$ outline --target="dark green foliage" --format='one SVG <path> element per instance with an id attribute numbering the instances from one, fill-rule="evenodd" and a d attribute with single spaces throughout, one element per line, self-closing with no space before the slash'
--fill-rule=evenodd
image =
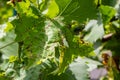
<path id="1" fill-rule="evenodd" d="M 117 5 L 117 0 L 80 0 L 24 0 L 20 2 L 16 2 L 13 4 L 9 2 L 12 6 L 17 12 L 17 14 L 10 18 L 4 25 L 0 25 L 0 53 L 1 51 L 0 58 L 0 79 L 3 80 L 89 80 L 89 74 L 88 69 L 93 69 L 97 67 L 97 66 L 102 64 L 94 63 L 85 57 L 93 58 L 97 58 L 94 52 L 100 53 L 103 49 L 111 50 L 113 56 L 119 56 L 120 39 L 119 38 L 120 29 L 119 22 L 120 24 L 119 17 L 119 10 L 114 6 Z M 110 71 L 107 72 L 111 72 L 116 73 L 110 78 L 117 80 L 119 77 L 119 73 L 115 67 L 110 67 Z M 109 34 L 114 34 L 107 40 L 102 42 L 104 35 Z M 78 61 L 75 59 L 79 57 L 84 57 Z M 0 15 L 0 18 L 2 14 L 3 16 L 3 11 Z M 91 67 L 93 63 L 95 67 Z M 118 19 L 113 20 L 114 17 Z M 6 11 L 8 7 L 6 7 L 5 10 Z M 0 21 L 4 19 L 2 17 Z M 92 46 L 97 46 L 95 48 Z M 2 9 L 4 9 L 3 7 L 2 5 Z M 1 8 L 1 2 L 0 5 Z M 115 14 L 118 13 L 118 15 Z"/>

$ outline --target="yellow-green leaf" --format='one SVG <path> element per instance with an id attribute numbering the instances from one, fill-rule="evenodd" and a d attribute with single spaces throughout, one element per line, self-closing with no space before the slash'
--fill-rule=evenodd
<path id="1" fill-rule="evenodd" d="M 7 25 L 4 30 L 6 32 L 11 31 L 9 30 L 13 29 L 13 25 L 9 22 L 8 21 Z"/>
<path id="2" fill-rule="evenodd" d="M 48 10 L 46 14 L 46 16 L 50 17 L 51 18 L 55 18 L 53 17 L 57 16 L 58 12 L 59 14 L 59 9 L 55 1 L 56 0 L 51 0 L 49 5 Z"/>

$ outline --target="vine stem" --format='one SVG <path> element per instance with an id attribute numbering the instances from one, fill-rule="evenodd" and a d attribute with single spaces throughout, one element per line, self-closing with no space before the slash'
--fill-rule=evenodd
<path id="1" fill-rule="evenodd" d="M 1 47 L 0 48 L 1 49 L 5 48 L 6 47 L 15 43 L 15 41 L 12 42 L 7 44 Z"/>

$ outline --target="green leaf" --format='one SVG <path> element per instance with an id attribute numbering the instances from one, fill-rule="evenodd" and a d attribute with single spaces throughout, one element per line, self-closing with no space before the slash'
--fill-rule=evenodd
<path id="1" fill-rule="evenodd" d="M 51 0 L 44 0 L 40 1 L 40 10 L 41 12 L 45 11 L 48 7 L 50 5 L 48 5 L 50 1 Z"/>
<path id="2" fill-rule="evenodd" d="M 75 80 L 89 80 L 88 73 L 87 68 L 88 70 L 88 67 L 85 63 L 81 62 L 74 62 L 70 64 L 69 68 L 75 78 Z"/>
<path id="3" fill-rule="evenodd" d="M 95 60 L 85 57 L 78 57 L 75 61 L 79 62 L 79 63 L 83 62 L 81 63 L 86 63 L 86 64 L 89 68 L 88 67 L 87 71 L 91 71 L 95 69 L 100 65 L 102 65 L 102 63 L 98 62 L 100 61 Z"/>
<path id="4" fill-rule="evenodd" d="M 28 18 L 25 16 L 20 18 L 20 19 L 16 19 L 11 22 L 11 24 L 15 27 L 15 33 L 17 34 L 16 41 L 21 41 L 26 38 L 25 37 L 27 37 L 27 33 L 29 33 L 27 32 L 28 27 L 31 27 L 28 25 L 29 24 Z M 23 18 L 23 19 L 22 18 Z M 21 20 L 22 19 L 22 20 Z"/>
<path id="5" fill-rule="evenodd" d="M 27 70 L 25 75 L 23 79 L 26 80 L 38 80 L 39 78 L 40 72 L 40 68 L 41 67 L 38 66 L 34 67 L 30 69 Z M 34 76 L 34 77 L 33 78 L 33 76 Z"/>
<path id="6" fill-rule="evenodd" d="M 55 75 L 51 74 L 49 75 L 45 78 L 42 79 L 45 80 L 88 80 L 89 76 L 88 78 L 88 70 L 87 72 L 88 66 L 84 63 L 86 62 L 80 62 L 82 61 L 78 62 L 80 61 L 74 61 L 76 62 L 72 62 L 64 73 L 62 73 L 59 75 Z"/>
<path id="7" fill-rule="evenodd" d="M 3 5 L 0 5 L 0 24 L 2 24 L 8 21 L 8 18 L 12 16 L 13 15 L 12 10 L 13 12 L 13 8 L 9 5 L 6 4 L 7 1 L 5 0 L 4 1 L 0 0 L 0 3 Z"/>
<path id="8" fill-rule="evenodd" d="M 49 77 L 51 72 L 56 69 L 56 66 L 53 60 L 50 59 L 52 58 L 47 58 L 49 59 L 47 59 L 42 60 L 41 58 L 41 63 L 40 64 L 36 64 L 32 65 L 32 67 L 26 70 L 26 74 L 24 78 L 26 80 L 39 80 L 37 79 L 43 80 L 47 80 L 47 78 L 49 79 L 48 80 L 51 78 L 48 78 Z M 33 77 L 34 74 L 35 77 Z M 54 76 L 54 75 L 53 74 L 53 76 Z"/>
<path id="9" fill-rule="evenodd" d="M 0 24 L 0 39 L 2 39 L 5 35 L 6 37 L 6 32 L 4 31 L 7 25 L 6 24 L 2 24 L 1 26 Z"/>
<path id="10" fill-rule="evenodd" d="M 4 58 L 9 58 L 11 56 L 17 56 L 18 54 L 18 44 L 14 42 L 16 35 L 15 36 L 14 31 L 9 32 L 1 41 L 0 39 L 0 46 L 2 49 L 0 49 L 1 53 L 2 52 L 4 56 Z M 2 47 L 3 47 L 4 48 L 2 48 Z"/>
<path id="11" fill-rule="evenodd" d="M 24 1 L 26 2 L 23 1 L 16 4 L 16 6 L 15 6 L 18 13 L 24 13 L 28 12 L 29 7 L 30 5 L 30 1 L 28 0 Z"/>
<path id="12" fill-rule="evenodd" d="M 46 16 L 51 17 L 49 18 L 53 18 L 57 16 L 59 12 L 59 9 L 55 1 L 56 0 L 51 0 L 49 5 L 48 8 L 48 13 L 47 11 Z"/>
<path id="13" fill-rule="evenodd" d="M 17 42 L 21 42 L 23 43 L 21 47 L 22 47 L 22 49 L 20 53 L 21 55 L 21 57 L 23 57 L 27 56 L 28 60 L 29 58 L 28 67 L 30 67 L 33 63 L 34 65 L 34 61 L 38 58 L 41 57 L 42 57 L 43 53 L 42 55 L 43 52 L 47 37 L 45 33 L 44 23 L 44 19 L 40 17 L 38 18 L 36 18 L 33 16 L 22 14 L 20 14 L 20 17 L 16 19 L 11 22 L 12 24 L 15 28 L 16 37 L 15 41 Z M 33 57 L 33 56 L 37 58 L 32 58 L 31 57 L 31 56 Z"/>
<path id="14" fill-rule="evenodd" d="M 117 3 L 119 0 L 103 0 L 101 1 L 103 5 L 106 5 L 114 7 Z"/>
<path id="15" fill-rule="evenodd" d="M 32 11 L 32 14 L 34 14 L 38 16 L 40 15 L 40 11 L 39 10 L 35 5 L 31 4 L 30 7 Z"/>
<path id="16" fill-rule="evenodd" d="M 12 28 L 13 30 L 13 25 L 9 22 L 8 21 L 6 28 L 5 26 L 5 30 L 3 31 L 7 32 L 11 30 Z"/>
<path id="17" fill-rule="evenodd" d="M 79 22 L 83 22 L 87 20 L 88 19 L 96 19 L 97 15 L 96 12 L 97 14 L 96 4 L 95 6 L 95 1 L 93 0 L 92 1 L 88 0 L 55 0 L 59 8 L 59 16 L 64 16 L 65 20 L 65 21 L 70 22 L 72 20 L 77 20 Z"/>
<path id="18" fill-rule="evenodd" d="M 47 24 L 45 27 L 47 36 L 48 36 L 48 43 L 50 43 L 59 42 L 60 40 L 60 28 L 56 27 L 57 26 L 53 23 L 50 22 L 52 21 L 46 21 L 46 25 Z M 48 24 L 49 24 L 49 25 L 48 26 Z"/>
<path id="19" fill-rule="evenodd" d="M 111 54 L 114 56 L 120 56 L 119 51 L 120 48 L 117 46 L 120 46 L 119 42 L 120 40 L 120 39 L 116 39 L 115 35 L 114 37 L 111 38 L 111 40 L 106 42 L 104 46 L 104 49 L 108 49 L 112 50 L 113 53 Z M 114 45 L 113 43 L 114 41 Z"/>
<path id="20" fill-rule="evenodd" d="M 98 39 L 102 39 L 103 35 L 104 35 L 104 31 L 103 24 L 100 20 L 96 21 L 98 20 L 90 20 L 88 24 L 86 26 L 84 30 L 85 31 L 89 31 L 91 32 L 87 34 L 84 38 L 84 40 L 88 41 L 92 43 L 96 42 Z"/>
<path id="21" fill-rule="evenodd" d="M 107 6 L 102 6 L 104 5 L 100 6 L 100 11 L 102 14 L 103 23 L 106 24 L 115 16 L 116 11 L 113 7 Z"/>
<path id="22" fill-rule="evenodd" d="M 11 63 L 4 63 L 7 65 L 1 65 L 0 67 L 4 72 L 5 70 L 7 74 L 11 78 L 15 80 L 88 80 L 89 76 L 88 75 L 88 69 L 92 70 L 92 69 L 97 67 L 98 63 L 93 61 L 89 59 L 86 59 L 82 60 L 82 59 L 73 61 L 79 56 L 81 57 L 88 56 L 92 56 L 93 58 L 93 48 L 92 44 L 82 40 L 81 38 L 82 30 L 79 35 L 74 35 L 73 31 L 71 28 L 75 29 L 76 27 L 73 26 L 77 26 L 84 23 L 80 23 L 82 22 L 86 23 L 86 20 L 90 21 L 85 28 L 85 31 L 90 31 L 90 32 L 84 39 L 91 42 L 94 42 L 102 38 L 104 34 L 103 23 L 103 22 L 107 23 L 111 17 L 111 16 L 115 15 L 113 8 L 108 7 L 104 6 L 104 7 L 100 6 L 100 14 L 102 15 L 103 21 L 102 23 L 101 15 L 99 20 L 90 20 L 92 19 L 96 19 L 97 17 L 98 10 L 95 5 L 97 5 L 99 0 L 91 0 L 93 1 L 87 0 L 35 0 L 23 0 L 25 1 L 18 2 L 13 6 L 16 10 L 18 14 L 17 14 L 16 18 L 9 23 L 5 30 L 1 28 L 0 27 L 0 31 L 4 31 L 9 32 L 4 34 L 8 35 L 0 41 L 0 47 L 4 47 L 5 48 L 1 48 L 0 52 L 4 53 L 3 54 L 2 57 L 3 59 L 6 54 L 8 59 L 11 55 L 16 57 L 19 52 L 20 56 L 19 60 L 16 60 L 15 57 L 12 57 L 13 61 L 9 62 Z M 70 24 L 75 21 L 76 23 L 72 25 Z M 13 28 L 14 30 L 11 34 L 10 32 Z M 109 11 L 111 12 L 109 15 Z M 22 43 L 21 45 L 19 44 Z"/>
<path id="23" fill-rule="evenodd" d="M 119 7 L 120 1 L 118 1 L 118 2 L 115 7 L 115 8 L 117 12 L 116 16 L 120 21 L 120 5 Z"/>
<path id="24" fill-rule="evenodd" d="M 88 55 L 89 57 L 89 54 L 93 49 L 91 45 L 86 43 L 83 44 L 79 43 L 79 39 L 76 41 L 74 41 L 74 36 L 70 30 L 66 26 L 62 25 L 62 21 L 58 21 L 52 20 L 52 21 L 57 28 L 59 28 L 60 31 L 59 32 L 61 36 L 61 41 L 59 42 L 61 46 L 57 46 L 59 47 L 60 58 L 59 56 L 59 67 L 58 72 L 61 73 L 67 68 L 69 64 L 73 61 L 76 56 L 83 56 Z M 58 18 L 57 18 L 58 20 L 60 19 Z"/>
<path id="25" fill-rule="evenodd" d="M 42 13 L 46 16 L 50 18 L 53 18 L 57 16 L 59 12 L 59 9 L 55 1 L 56 0 L 45 0 L 41 2 L 40 5 L 40 9 Z"/>

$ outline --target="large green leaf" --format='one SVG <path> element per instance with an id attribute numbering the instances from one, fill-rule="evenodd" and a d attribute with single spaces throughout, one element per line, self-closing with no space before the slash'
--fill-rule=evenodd
<path id="1" fill-rule="evenodd" d="M 88 55 L 86 56 L 90 55 L 89 54 L 93 49 L 91 45 L 86 43 L 82 43 L 78 42 L 81 40 L 77 39 L 74 40 L 74 36 L 70 30 L 68 30 L 70 29 L 66 27 L 65 24 L 64 25 L 62 21 L 64 20 L 59 20 L 62 18 L 57 17 L 59 18 L 54 19 L 56 20 L 51 20 L 49 24 L 47 22 L 47 26 L 48 24 L 46 31 L 47 29 L 48 42 L 50 42 L 46 44 L 50 46 L 47 46 L 45 49 L 46 53 L 44 54 L 50 53 L 48 52 L 52 53 L 49 55 L 53 54 L 57 54 L 61 55 L 59 57 L 59 67 L 58 69 L 59 73 L 63 72 L 74 59 L 74 57 L 79 56 L 79 55 L 82 56 Z M 56 51 L 56 47 L 58 47 L 58 53 L 54 52 Z"/>
<path id="2" fill-rule="evenodd" d="M 32 53 L 42 53 L 43 47 L 45 43 L 46 40 L 45 39 L 46 35 L 45 37 L 44 23 L 44 19 L 40 18 L 40 19 L 32 17 L 33 16 L 20 15 L 22 16 L 18 19 L 15 19 L 15 20 L 11 22 L 15 28 L 15 32 L 17 36 L 16 39 L 17 42 L 19 42 L 23 41 L 24 45 L 25 52 L 26 51 L 30 51 L 28 52 L 32 51 Z"/>
<path id="3" fill-rule="evenodd" d="M 12 68 L 9 63 L 7 66 L 10 66 L 10 69 L 7 70 L 8 74 L 14 70 L 15 74 L 14 79 L 17 80 L 39 80 L 37 79 L 44 80 L 88 80 L 88 70 L 87 72 L 88 66 L 83 61 L 77 62 L 79 61 L 72 62 L 76 57 L 81 56 L 87 56 L 91 55 L 90 52 L 93 51 L 92 45 L 88 43 L 81 40 L 80 37 L 76 37 L 70 29 L 66 23 L 66 22 L 70 22 L 73 20 L 80 22 L 84 22 L 88 19 L 95 19 L 97 15 L 96 14 L 97 12 L 95 0 L 91 1 L 87 0 L 37 0 L 42 2 L 40 4 L 36 4 L 34 0 L 28 1 L 30 0 L 26 0 L 21 2 L 17 2 L 15 5 L 16 11 L 17 9 L 18 14 L 16 19 L 12 21 L 8 28 L 5 31 L 7 32 L 12 29 L 15 29 L 15 32 L 16 36 L 14 36 L 15 42 L 19 42 L 14 44 L 18 46 L 11 47 L 10 48 L 17 50 L 19 49 L 19 54 L 21 54 L 20 58 L 16 63 L 14 62 L 9 62 L 12 63 Z M 104 32 L 99 33 L 99 36 L 95 35 L 95 37 L 92 35 L 97 33 L 95 31 L 97 28 L 103 30 L 103 25 L 101 21 L 95 21 L 95 22 L 92 26 L 92 33 L 90 33 L 90 38 L 92 37 L 95 39 L 91 41 L 95 41 L 100 38 L 101 38 L 101 34 Z M 48 12 L 44 14 L 45 10 L 46 11 Z M 55 17 L 58 15 L 60 17 Z M 33 4 L 30 2 L 34 2 Z M 8 49 L 9 51 L 10 53 L 10 49 Z M 3 52 L 6 53 L 8 52 Z M 40 65 L 35 65 L 38 64 Z M 12 77 L 14 76 L 9 76 Z"/>
<path id="4" fill-rule="evenodd" d="M 96 5 L 95 4 L 95 0 L 89 1 L 91 0 L 55 0 L 58 5 L 59 9 L 59 16 L 64 16 L 66 21 L 76 20 L 80 22 L 83 22 L 88 19 L 96 19 L 97 15 L 96 13 L 97 13 Z"/>

